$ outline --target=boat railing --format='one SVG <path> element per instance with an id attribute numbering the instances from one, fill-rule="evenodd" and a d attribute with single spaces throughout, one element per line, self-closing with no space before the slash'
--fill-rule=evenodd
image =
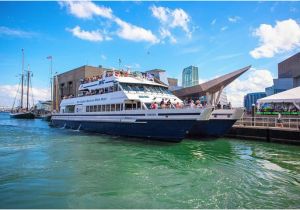
<path id="1" fill-rule="evenodd" d="M 234 124 L 237 126 L 242 126 L 259 127 L 263 127 L 282 128 L 286 128 L 291 129 L 300 130 L 300 118 L 281 118 L 279 119 L 275 117 L 243 117 Z"/>

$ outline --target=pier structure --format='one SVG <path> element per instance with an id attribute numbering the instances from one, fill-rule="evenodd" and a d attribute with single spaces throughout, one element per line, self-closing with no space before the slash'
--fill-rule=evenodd
<path id="1" fill-rule="evenodd" d="M 224 88 L 227 86 L 237 78 L 251 68 L 251 66 L 248 66 L 243 68 L 224 75 L 219 77 L 200 84 L 189 87 L 184 88 L 173 91 L 174 95 L 182 99 L 189 98 L 198 98 L 204 96 L 206 96 L 207 102 L 210 106 L 211 105 L 215 106 L 219 102 L 221 94 Z"/>
<path id="2" fill-rule="evenodd" d="M 226 135 L 227 137 L 238 138 L 250 139 L 262 141 L 274 142 L 292 144 L 300 145 L 300 118 L 297 116 L 280 118 L 280 122 L 276 117 L 264 117 L 258 116 L 260 117 L 244 117 L 237 121 L 235 124 Z"/>

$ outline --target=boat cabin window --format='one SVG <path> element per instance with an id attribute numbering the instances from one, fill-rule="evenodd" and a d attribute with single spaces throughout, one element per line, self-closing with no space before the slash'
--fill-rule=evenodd
<path id="1" fill-rule="evenodd" d="M 96 105 L 86 106 L 86 112 L 103 112 L 118 111 L 122 111 L 123 107 L 123 104 L 105 104 L 103 105 Z M 130 106 L 131 107 L 127 109 L 129 110 L 134 109 L 136 109 L 136 108 L 141 106 L 139 101 L 138 103 L 137 101 L 137 103 Z"/>
<path id="2" fill-rule="evenodd" d="M 141 109 L 141 103 L 137 101 L 134 101 L 130 102 L 126 102 L 125 105 L 125 110 L 132 110 Z"/>
<path id="3" fill-rule="evenodd" d="M 106 105 L 106 109 L 105 107 L 106 111 L 110 111 L 110 105 L 108 105 L 110 104 Z"/>
<path id="4" fill-rule="evenodd" d="M 75 111 L 75 105 L 67 105 L 65 108 L 65 113 L 74 113 Z"/>
<path id="5" fill-rule="evenodd" d="M 136 84 L 120 83 L 120 84 L 125 91 L 136 91 L 149 92 L 171 94 L 171 92 L 165 87 L 158 86 L 152 85 Z"/>

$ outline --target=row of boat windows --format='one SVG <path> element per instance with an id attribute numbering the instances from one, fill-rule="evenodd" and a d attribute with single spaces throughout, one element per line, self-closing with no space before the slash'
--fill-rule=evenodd
<path id="1" fill-rule="evenodd" d="M 115 84 L 112 86 L 107 87 L 89 91 L 84 91 L 78 96 L 85 96 L 89 95 L 102 94 L 107 93 L 120 91 L 122 89 L 119 87 L 121 86 L 125 91 L 147 92 L 153 92 L 158 93 L 171 94 L 171 93 L 167 88 L 156 86 L 151 85 L 135 84 L 120 83 L 120 85 L 120 86 L 117 84 Z"/>
<path id="2" fill-rule="evenodd" d="M 114 92 L 120 91 L 122 89 L 117 85 L 119 84 L 115 84 L 112 86 L 107 87 L 94 90 L 89 91 L 91 92 L 87 91 L 83 91 L 81 95 L 80 93 L 79 96 L 83 96 L 90 95 L 100 94 Z"/>
<path id="3" fill-rule="evenodd" d="M 103 112 L 118 111 L 122 111 L 124 106 L 125 111 L 126 110 L 134 110 L 141 109 L 141 104 L 139 101 L 138 103 L 128 104 L 122 105 L 124 104 L 114 104 L 98 105 L 86 106 L 86 112 Z"/>
<path id="4" fill-rule="evenodd" d="M 132 84 L 124 83 L 120 83 L 120 84 L 125 91 L 133 91 L 150 92 L 156 92 L 160 93 L 171 94 L 171 93 L 168 89 L 163 87 L 150 85 L 138 84 Z"/>

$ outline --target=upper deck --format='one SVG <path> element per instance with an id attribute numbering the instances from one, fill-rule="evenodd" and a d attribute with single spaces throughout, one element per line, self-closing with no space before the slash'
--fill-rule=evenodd
<path id="1" fill-rule="evenodd" d="M 153 86 L 157 86 L 167 88 L 168 86 L 155 82 L 153 77 L 151 74 L 147 73 L 135 72 L 131 73 L 124 71 L 107 71 L 103 73 L 105 74 L 96 77 L 85 79 L 83 80 L 81 85 L 79 87 L 79 91 L 90 91 L 95 90 L 101 88 L 106 88 L 112 86 L 116 83 L 131 84 L 149 85 Z"/>

